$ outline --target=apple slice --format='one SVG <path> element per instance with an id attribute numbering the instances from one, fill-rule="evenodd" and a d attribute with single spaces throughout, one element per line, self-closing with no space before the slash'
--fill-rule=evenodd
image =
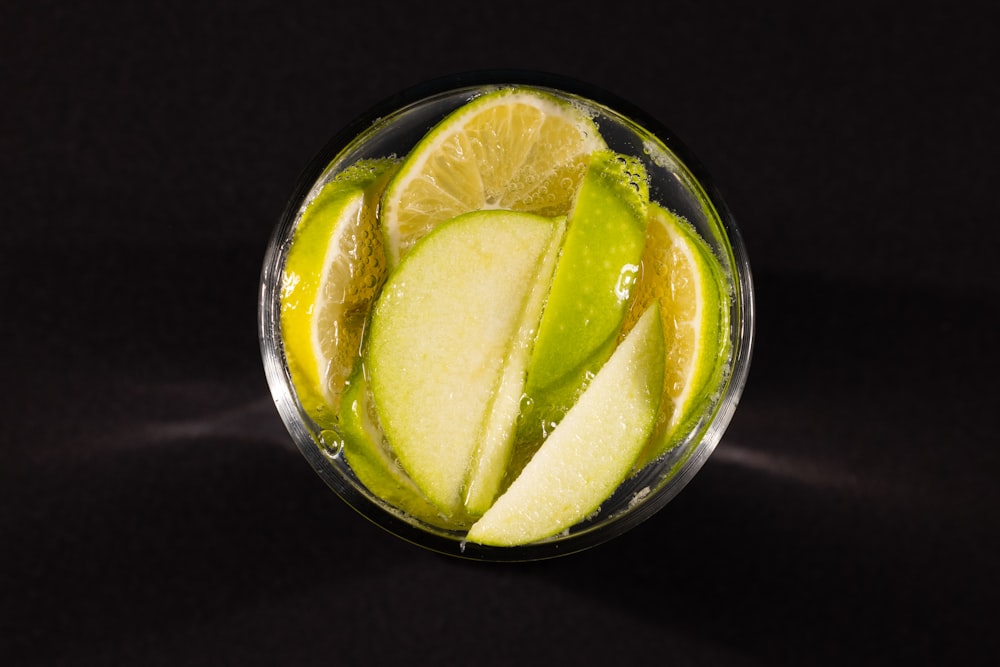
<path id="1" fill-rule="evenodd" d="M 374 308 L 365 354 L 376 411 L 386 437 L 404 469 L 428 499 L 450 517 L 463 512 L 465 488 L 475 461 L 475 478 L 490 499 L 504 474 L 518 410 L 511 410 L 508 398 L 522 396 L 523 375 L 504 372 L 512 360 L 526 366 L 530 345 L 526 339 L 537 325 L 543 300 L 538 294 L 538 283 L 548 286 L 552 261 L 544 260 L 558 252 L 562 224 L 533 214 L 488 210 L 463 214 L 439 226 L 417 243 L 391 274 Z"/>
<path id="2" fill-rule="evenodd" d="M 556 264 L 565 230 L 565 217 L 553 219 L 556 226 L 548 248 L 542 258 L 534 281 L 530 288 L 518 329 L 514 335 L 498 388 L 485 422 L 474 458 L 465 492 L 465 508 L 470 516 L 480 516 L 492 505 L 506 474 L 513 452 L 517 420 L 520 416 L 527 368 L 536 332 Z"/>
<path id="3" fill-rule="evenodd" d="M 463 528 L 469 525 L 468 518 L 461 516 L 445 517 L 438 508 L 429 501 L 401 467 L 388 446 L 376 417 L 367 381 L 360 363 L 346 384 L 339 417 L 339 431 L 344 443 L 343 455 L 361 483 L 372 493 L 390 505 L 426 523 L 445 529 Z"/>
<path id="4" fill-rule="evenodd" d="M 468 532 L 467 541 L 489 545 L 508 546 L 529 543 L 552 536 L 574 525 L 595 511 L 627 476 L 652 431 L 660 405 L 664 372 L 664 337 L 658 303 L 654 303 L 644 314 L 517 478 Z"/>
<path id="5" fill-rule="evenodd" d="M 533 413 L 524 420 L 519 438 L 527 442 L 537 441 L 570 407 L 587 381 L 609 357 L 614 349 L 638 276 L 647 222 L 648 188 L 645 169 L 639 159 L 605 150 L 593 153 L 568 219 L 566 237 L 555 271 L 529 366 L 525 389 Z"/>

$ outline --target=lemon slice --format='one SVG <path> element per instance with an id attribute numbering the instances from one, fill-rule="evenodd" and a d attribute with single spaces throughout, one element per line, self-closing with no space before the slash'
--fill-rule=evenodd
<path id="1" fill-rule="evenodd" d="M 535 213 L 548 217 L 566 215 L 592 152 L 607 147 L 592 119 L 576 106 L 541 91 L 521 87 L 501 89 L 475 98 L 446 117 L 416 145 L 388 186 L 382 201 L 381 216 L 388 262 L 393 267 L 415 242 L 439 223 L 465 212 L 490 209 L 505 209 Z"/>
<path id="2" fill-rule="evenodd" d="M 689 225 L 661 206 L 652 202 L 648 208 L 647 239 L 633 303 L 622 328 L 626 333 L 652 302 L 659 302 L 666 346 L 664 387 L 659 421 L 640 464 L 655 458 L 675 444 L 686 432 L 709 398 L 714 385 L 711 381 L 721 369 L 721 361 L 727 350 L 728 311 L 721 269 L 712 251 Z"/>
<path id="3" fill-rule="evenodd" d="M 358 358 L 364 322 L 372 300 L 385 278 L 386 266 L 381 235 L 375 215 L 379 196 L 396 163 L 389 160 L 359 162 L 327 184 L 307 206 L 297 224 L 282 274 L 280 321 L 285 354 L 300 402 L 307 413 L 320 423 L 329 423 L 337 412 L 343 387 Z"/>

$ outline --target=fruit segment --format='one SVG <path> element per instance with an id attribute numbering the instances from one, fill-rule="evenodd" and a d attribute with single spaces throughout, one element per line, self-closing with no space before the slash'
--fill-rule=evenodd
<path id="1" fill-rule="evenodd" d="M 559 420 L 591 375 L 607 360 L 614 348 L 639 271 L 645 237 L 648 190 L 643 166 L 637 159 L 599 150 L 592 157 L 570 214 L 565 241 L 554 275 L 529 366 L 525 391 L 530 400 L 533 414 L 525 419 L 523 426 L 532 440 L 541 428 Z"/>
<path id="2" fill-rule="evenodd" d="M 378 416 L 386 436 L 403 467 L 427 497 L 446 514 L 459 514 L 463 505 L 463 491 L 507 363 L 541 267 L 559 227 L 552 220 L 535 215 L 505 211 L 483 211 L 464 214 L 438 227 L 411 251 L 390 276 L 374 308 L 365 357 Z M 508 424 L 495 427 L 513 432 L 515 413 Z"/>
<path id="3" fill-rule="evenodd" d="M 418 240 L 438 224 L 465 212 L 488 209 L 510 209 L 554 217 L 567 214 L 591 153 L 606 146 L 593 120 L 573 105 L 541 91 L 505 88 L 477 97 L 442 120 L 413 148 L 401 169 L 388 186 L 382 201 L 382 222 L 389 264 L 393 267 Z"/>
<path id="4" fill-rule="evenodd" d="M 343 172 L 325 186 L 302 213 L 284 266 L 282 286 L 281 325 L 286 357 L 303 406 L 319 422 L 328 423 L 336 413 L 345 381 L 352 371 L 359 351 L 366 314 L 385 277 L 386 265 L 376 215 L 377 203 L 385 183 L 396 167 L 396 161 L 386 159 L 360 162 Z"/>
<path id="5" fill-rule="evenodd" d="M 343 453 L 348 463 L 361 483 L 381 499 L 393 507 L 398 508 L 413 517 L 440 528 L 460 528 L 468 523 L 463 516 L 446 516 L 428 500 L 401 467 L 388 446 L 377 420 L 367 382 L 360 365 L 344 391 L 340 414 L 340 433 L 344 442 Z"/>
<path id="6" fill-rule="evenodd" d="M 479 516 L 490 507 L 500 487 L 509 465 L 514 444 L 514 428 L 520 414 L 527 367 L 543 305 L 548 294 L 551 280 L 565 229 L 564 217 L 553 220 L 556 228 L 531 285 L 529 295 L 502 371 L 502 377 L 484 426 L 473 462 L 465 494 L 465 509 L 471 516 Z"/>
<path id="7" fill-rule="evenodd" d="M 654 303 L 643 316 L 538 451 L 511 486 L 469 530 L 467 541 L 507 547 L 532 542 L 557 534 L 593 513 L 625 478 L 653 428 L 662 393 L 664 344 L 658 304 Z"/>
<path id="8" fill-rule="evenodd" d="M 674 446 L 686 434 L 708 400 L 724 365 L 723 360 L 728 350 L 728 319 L 721 268 L 711 250 L 688 224 L 660 205 L 654 203 L 649 206 L 647 242 L 642 261 L 643 270 L 636 287 L 634 301 L 623 328 L 626 332 L 652 302 L 661 303 L 662 323 L 666 344 L 664 389 L 661 410 L 662 416 L 647 450 L 638 463 L 643 465 Z"/>

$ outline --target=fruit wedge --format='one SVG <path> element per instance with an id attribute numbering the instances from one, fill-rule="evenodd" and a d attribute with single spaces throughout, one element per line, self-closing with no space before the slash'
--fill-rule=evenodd
<path id="1" fill-rule="evenodd" d="M 486 433 L 495 430 L 499 441 L 510 441 L 516 414 L 507 403 L 522 394 L 517 378 L 506 379 L 504 369 L 516 355 L 528 355 L 522 337 L 536 326 L 538 314 L 526 311 L 541 308 L 541 299 L 535 297 L 537 283 L 548 283 L 546 257 L 558 252 L 560 223 L 532 214 L 503 211 L 480 211 L 462 215 L 440 226 L 416 245 L 391 275 L 374 307 L 365 356 L 378 417 L 387 439 L 403 467 L 425 495 L 447 516 L 461 513 L 464 502 L 464 489 Z M 478 475 L 503 477 L 503 455 L 483 465 Z M 493 411 L 503 412 L 494 420 Z"/>
<path id="2" fill-rule="evenodd" d="M 526 373 L 537 328 L 544 304 L 549 292 L 552 277 L 565 231 L 565 218 L 553 218 L 555 228 L 551 241 L 543 256 L 534 280 L 529 287 L 529 293 L 502 372 L 501 379 L 477 445 L 465 491 L 465 509 L 471 516 L 479 516 L 490 507 L 502 484 L 512 457 L 516 427 L 523 403 Z"/>
<path id="3" fill-rule="evenodd" d="M 317 421 L 328 423 L 338 410 L 341 391 L 358 358 L 364 321 L 372 300 L 385 278 L 386 268 L 381 236 L 375 214 L 381 192 L 397 163 L 388 159 L 362 162 L 347 169 L 326 185 L 307 206 L 297 224 L 282 275 L 280 319 L 284 350 L 301 405 Z"/>
<path id="4" fill-rule="evenodd" d="M 588 379 L 608 358 L 616 345 L 638 273 L 645 240 L 647 221 L 648 188 L 645 170 L 636 158 L 622 156 L 610 151 L 598 151 L 592 156 L 569 217 L 565 241 L 556 268 L 529 365 L 525 390 L 532 411 L 522 422 L 525 430 L 532 433 L 557 422 L 574 401 Z"/>
<path id="5" fill-rule="evenodd" d="M 552 536 L 574 525 L 596 511 L 626 477 L 652 430 L 661 399 L 664 364 L 664 343 L 658 304 L 654 303 L 640 319 L 621 345 L 597 374 L 574 405 L 517 478 L 495 503 L 469 530 L 466 541 L 497 546 L 511 546 L 533 542 Z"/>
<path id="6" fill-rule="evenodd" d="M 643 271 L 639 278 L 633 304 L 623 328 L 625 333 L 652 302 L 661 304 L 662 325 L 666 342 L 665 377 L 661 411 L 663 417 L 640 462 L 644 464 L 671 448 L 690 430 L 692 420 L 697 419 L 714 390 L 728 351 L 728 308 L 721 266 L 708 246 L 687 223 L 657 204 L 650 204 L 646 246 L 642 261 Z"/>
<path id="7" fill-rule="evenodd" d="M 591 153 L 606 146 L 592 119 L 576 106 L 543 91 L 522 87 L 514 89 L 503 88 L 476 98 L 457 109 L 435 126 L 412 150 L 386 190 L 380 210 L 389 264 L 393 267 L 418 240 L 438 224 L 464 212 L 489 209 L 505 209 L 533 212 L 550 217 L 566 215 Z"/>
<path id="8" fill-rule="evenodd" d="M 446 517 L 423 494 L 401 467 L 388 446 L 378 422 L 367 383 L 360 364 L 344 391 L 340 413 L 339 430 L 344 442 L 344 457 L 360 482 L 372 493 L 390 505 L 420 520 L 437 527 L 449 529 L 461 528 L 469 524 L 464 518 L 456 516 Z"/>

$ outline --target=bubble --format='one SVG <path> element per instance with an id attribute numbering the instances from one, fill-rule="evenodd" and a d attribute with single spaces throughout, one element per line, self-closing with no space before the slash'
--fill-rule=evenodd
<path id="1" fill-rule="evenodd" d="M 330 460 L 337 460 L 342 452 L 344 445 L 344 441 L 336 431 L 325 429 L 318 434 L 316 442 L 321 452 Z"/>

